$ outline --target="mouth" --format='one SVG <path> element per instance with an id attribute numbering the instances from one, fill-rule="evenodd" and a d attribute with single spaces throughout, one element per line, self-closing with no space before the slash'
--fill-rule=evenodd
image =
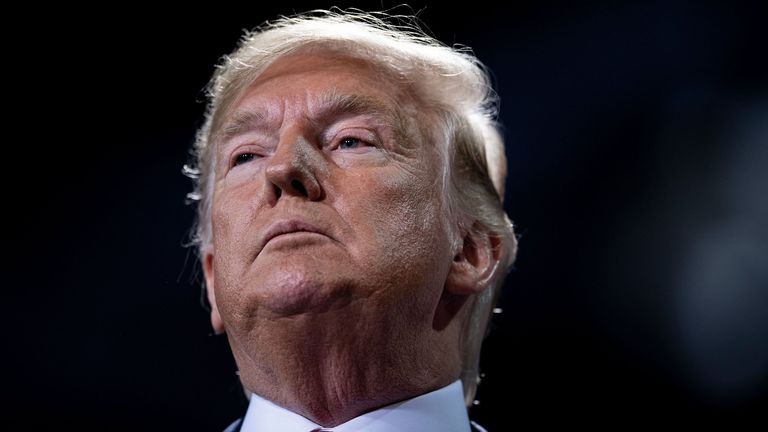
<path id="1" fill-rule="evenodd" d="M 313 225 L 304 221 L 298 220 L 287 220 L 274 223 L 267 229 L 259 248 L 259 254 L 269 242 L 276 238 L 293 234 L 303 234 L 301 233 L 321 235 L 328 237 L 324 231 Z"/>

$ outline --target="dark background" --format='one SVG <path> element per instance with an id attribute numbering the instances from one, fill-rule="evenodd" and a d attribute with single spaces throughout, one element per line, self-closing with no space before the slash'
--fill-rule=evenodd
<path id="1" fill-rule="evenodd" d="M 410 3 L 431 33 L 445 43 L 469 45 L 493 73 L 499 93 L 509 162 L 506 207 L 521 236 L 519 258 L 508 282 L 481 361 L 486 375 L 471 415 L 492 432 L 562 425 L 624 429 L 642 425 L 701 426 L 765 423 L 768 392 L 768 86 L 766 12 L 762 2 L 612 2 L 521 1 L 505 7 L 477 1 L 460 7 L 427 1 Z M 210 335 L 207 313 L 201 306 L 199 269 L 193 252 L 185 248 L 194 211 L 183 200 L 192 183 L 180 173 L 204 110 L 202 90 L 219 57 L 231 51 L 243 31 L 282 14 L 329 7 L 331 3 L 302 1 L 283 6 L 215 4 L 165 12 L 146 5 L 32 10 L 5 19 L 29 21 L 23 32 L 7 35 L 6 93 L 19 92 L 23 97 L 6 121 L 6 216 L 10 219 L 6 283 L 5 422 L 12 425 L 71 427 L 87 430 L 220 430 L 245 412 L 225 338 Z M 336 2 L 340 5 L 382 10 L 397 2 Z"/>

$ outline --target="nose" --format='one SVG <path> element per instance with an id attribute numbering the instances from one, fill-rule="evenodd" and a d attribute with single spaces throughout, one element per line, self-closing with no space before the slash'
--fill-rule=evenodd
<path id="1" fill-rule="evenodd" d="M 265 172 L 267 183 L 268 191 L 274 204 L 286 195 L 316 201 L 321 199 L 323 195 L 323 190 L 317 177 L 318 172 L 322 167 L 322 156 L 317 148 L 299 134 L 289 132 L 281 139 L 266 168 Z"/>

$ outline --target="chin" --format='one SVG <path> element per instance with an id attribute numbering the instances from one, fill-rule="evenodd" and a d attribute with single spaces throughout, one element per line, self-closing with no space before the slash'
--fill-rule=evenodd
<path id="1" fill-rule="evenodd" d="M 270 316 L 283 317 L 320 313 L 348 304 L 355 296 L 350 284 L 345 282 L 339 273 L 340 269 L 334 266 L 318 262 L 315 258 L 308 263 L 298 257 L 291 257 L 282 262 L 266 267 L 262 266 L 255 272 L 248 286 L 253 288 L 251 293 L 256 297 L 254 301 L 258 302 L 258 307 Z"/>

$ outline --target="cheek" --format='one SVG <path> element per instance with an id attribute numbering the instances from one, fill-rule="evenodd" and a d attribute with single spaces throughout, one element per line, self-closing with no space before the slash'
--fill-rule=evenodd
<path id="1" fill-rule="evenodd" d="M 236 175 L 231 175 L 219 181 L 213 193 L 212 212 L 212 223 L 214 232 L 224 236 L 239 235 L 236 231 L 243 231 L 258 209 L 257 205 L 261 195 L 262 174 L 255 170 L 242 170 Z"/>
<path id="2" fill-rule="evenodd" d="M 213 237 L 215 249 L 217 255 L 224 251 L 230 243 L 229 239 L 234 236 L 232 232 L 236 224 L 237 215 L 235 211 L 237 207 L 231 205 L 231 198 L 227 196 L 229 194 L 221 193 L 217 191 L 214 195 L 212 206 L 212 212 L 211 216 Z"/>
<path id="3" fill-rule="evenodd" d="M 214 245 L 215 290 L 218 309 L 224 322 L 231 326 L 236 320 L 232 318 L 243 313 L 241 306 L 245 304 L 242 298 L 243 292 L 238 288 L 243 277 L 248 268 L 249 248 L 244 231 L 248 220 L 240 202 L 233 200 L 230 193 L 214 195 L 212 214 L 212 225 Z"/>
<path id="4" fill-rule="evenodd" d="M 353 227 L 364 227 L 364 231 L 357 234 L 366 236 L 360 246 L 365 248 L 362 253 L 370 255 L 365 258 L 378 261 L 369 264 L 390 271 L 394 268 L 398 269 L 398 273 L 432 273 L 449 254 L 439 253 L 448 247 L 445 228 L 446 224 L 437 194 L 425 178 L 415 178 L 410 172 L 405 174 L 371 177 L 359 185 L 359 202 L 356 207 L 350 210 L 355 220 L 350 221 Z"/>
<path id="5" fill-rule="evenodd" d="M 246 262 L 250 256 L 248 252 L 250 236 L 247 235 L 249 231 L 254 212 L 252 200 L 243 198 L 254 195 L 245 190 L 245 185 L 225 190 L 215 190 L 214 195 L 211 218 L 215 255 L 222 264 L 227 263 L 231 266 Z M 217 274 L 224 274 L 224 272 L 217 272 Z"/>

